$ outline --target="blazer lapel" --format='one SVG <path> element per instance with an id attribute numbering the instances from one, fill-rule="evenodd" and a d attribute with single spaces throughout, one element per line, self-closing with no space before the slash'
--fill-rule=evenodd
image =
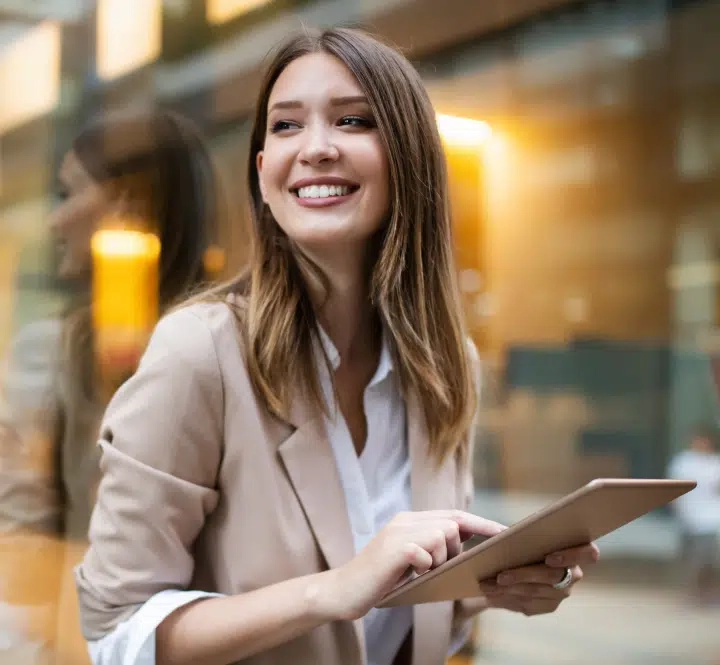
<path id="1" fill-rule="evenodd" d="M 446 460 L 439 469 L 428 453 L 429 441 L 424 414 L 416 394 L 410 394 L 407 399 L 408 445 L 411 463 L 412 508 L 416 511 L 451 509 L 455 507 L 456 466 L 452 460 Z M 438 665 L 445 663 L 450 640 L 453 606 L 451 602 L 415 605 L 413 609 L 414 618 L 413 635 L 413 665 Z"/>
<path id="2" fill-rule="evenodd" d="M 296 428 L 292 434 L 280 444 L 278 451 L 320 549 L 330 569 L 338 567 L 346 563 L 355 555 L 353 538 L 345 496 L 335 458 L 321 413 L 315 413 L 303 398 L 297 397 L 293 402 L 290 417 L 291 422 Z M 359 663 L 366 663 L 364 632 L 362 619 L 352 623 L 357 644 Z"/>
<path id="3" fill-rule="evenodd" d="M 279 447 L 279 452 L 297 496 L 329 568 L 335 568 L 344 564 L 354 556 L 354 544 L 345 497 L 334 455 L 321 414 L 315 414 L 303 398 L 294 400 L 291 416 L 296 429 Z"/>

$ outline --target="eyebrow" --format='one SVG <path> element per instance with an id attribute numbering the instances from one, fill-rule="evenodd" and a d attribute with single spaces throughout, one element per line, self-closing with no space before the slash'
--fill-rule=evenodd
<path id="1" fill-rule="evenodd" d="M 330 105 L 335 107 L 340 106 L 346 106 L 356 104 L 370 104 L 364 95 L 357 95 L 355 96 L 344 96 L 331 98 Z M 274 110 L 287 109 L 298 109 L 303 107 L 303 103 L 301 101 L 291 100 L 286 101 L 281 101 L 274 103 L 268 110 L 268 114 Z"/>

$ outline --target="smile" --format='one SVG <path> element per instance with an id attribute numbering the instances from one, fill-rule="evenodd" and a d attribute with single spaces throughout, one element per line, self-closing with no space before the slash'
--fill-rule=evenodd
<path id="1" fill-rule="evenodd" d="M 297 197 L 303 199 L 318 199 L 347 196 L 355 189 L 347 185 L 312 185 L 299 188 L 296 192 Z"/>
<path id="2" fill-rule="evenodd" d="M 304 207 L 315 208 L 333 206 L 343 203 L 349 199 L 360 189 L 359 185 L 343 179 L 330 177 L 315 181 L 308 179 L 298 181 L 290 190 L 300 205 Z"/>

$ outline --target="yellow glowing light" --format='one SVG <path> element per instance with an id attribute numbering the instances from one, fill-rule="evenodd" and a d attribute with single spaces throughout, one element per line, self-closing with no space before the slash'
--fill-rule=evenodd
<path id="1" fill-rule="evenodd" d="M 100 362 L 106 366 L 131 361 L 141 352 L 158 317 L 158 267 L 160 252 L 160 242 L 156 235 L 132 230 L 105 230 L 94 233 L 91 243 L 93 262 L 93 294 L 92 308 L 97 350 Z"/>
<path id="2" fill-rule="evenodd" d="M 152 256 L 156 258 L 159 252 L 159 242 L 156 236 L 138 231 L 114 230 L 103 230 L 93 235 L 93 250 L 101 256 L 130 257 L 135 256 Z"/>
<path id="3" fill-rule="evenodd" d="M 162 0 L 99 0 L 97 14 L 97 63 L 98 75 L 105 80 L 111 80 L 124 75 L 155 60 L 160 55 L 161 43 Z"/>
<path id="4" fill-rule="evenodd" d="M 53 22 L 47 21 L 27 30 L 24 34 L 0 51 L 0 134 L 54 110 L 59 100 L 60 88 L 60 48 L 61 42 L 59 25 Z"/>
<path id="5" fill-rule="evenodd" d="M 437 114 L 436 118 L 439 131 L 442 139 L 447 143 L 451 145 L 467 146 L 469 147 L 482 145 L 491 137 L 493 132 L 491 126 L 487 123 L 483 121 L 467 118 L 443 114 Z"/>
<path id="6" fill-rule="evenodd" d="M 203 263 L 206 271 L 213 274 L 217 274 L 224 269 L 226 261 L 225 252 L 219 247 L 213 245 L 206 250 L 203 257 Z"/>
<path id="7" fill-rule="evenodd" d="M 220 24 L 228 21 L 242 14 L 258 8 L 269 3 L 273 0 L 207 0 L 206 9 L 206 14 L 208 22 L 215 24 Z"/>

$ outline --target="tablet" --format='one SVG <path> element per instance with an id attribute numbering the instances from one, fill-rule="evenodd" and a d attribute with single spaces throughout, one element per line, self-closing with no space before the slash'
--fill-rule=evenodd
<path id="1" fill-rule="evenodd" d="M 377 606 L 384 607 L 456 600 L 481 595 L 478 583 L 509 569 L 543 562 L 549 553 L 590 543 L 653 510 L 663 506 L 695 488 L 696 483 L 691 481 L 643 479 L 595 479 L 577 490 L 511 526 L 496 536 L 486 538 L 435 569 L 411 579 L 392 590 Z"/>

